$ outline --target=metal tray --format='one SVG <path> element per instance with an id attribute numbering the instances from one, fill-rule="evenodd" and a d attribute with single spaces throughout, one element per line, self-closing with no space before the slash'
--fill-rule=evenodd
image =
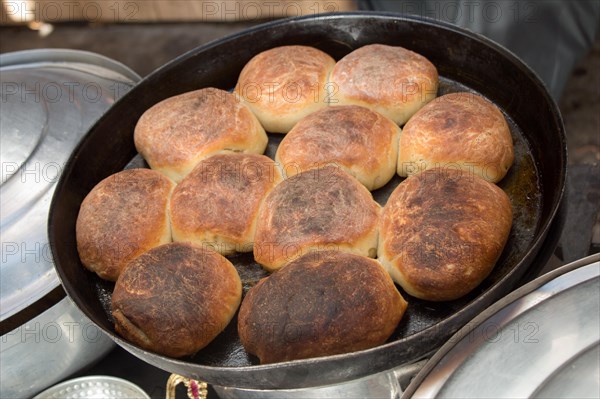
<path id="1" fill-rule="evenodd" d="M 410 384 L 403 397 L 410 398 L 597 398 L 600 391 L 600 253 L 560 268 L 527 284 L 496 303 L 470 322 L 452 337 L 430 360 Z"/>

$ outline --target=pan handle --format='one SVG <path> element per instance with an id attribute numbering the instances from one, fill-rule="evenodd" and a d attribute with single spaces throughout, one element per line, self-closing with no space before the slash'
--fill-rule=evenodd
<path id="1" fill-rule="evenodd" d="M 167 382 L 166 393 L 166 399 L 176 399 L 176 387 L 182 382 L 187 388 L 187 395 L 189 399 L 207 399 L 207 384 L 204 382 L 191 379 L 175 374 L 171 374 Z"/>

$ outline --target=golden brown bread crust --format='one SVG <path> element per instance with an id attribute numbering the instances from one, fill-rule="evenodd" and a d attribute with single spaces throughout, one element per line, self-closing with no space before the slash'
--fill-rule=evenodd
<path id="1" fill-rule="evenodd" d="M 269 158 L 263 155 L 231 153 L 227 154 L 218 154 L 201 161 L 177 186 L 172 195 L 170 207 L 173 241 L 188 241 L 211 248 L 224 255 L 236 252 L 251 252 L 259 207 L 266 195 L 282 179 L 278 166 Z"/>
<path id="2" fill-rule="evenodd" d="M 290 261 L 308 252 L 334 249 L 361 255 L 375 257 L 377 245 L 377 226 L 380 207 L 373 199 L 369 191 L 354 178 L 336 166 L 327 166 L 322 168 L 312 169 L 284 180 L 271 191 L 260 208 L 254 243 L 254 259 L 267 270 L 272 271 L 280 268 Z"/>
<path id="3" fill-rule="evenodd" d="M 435 99 L 416 113 L 405 125 L 401 137 L 398 164 L 398 174 L 405 176 L 417 173 L 436 166 L 446 166 L 452 164 L 473 172 L 491 182 L 498 182 L 505 176 L 514 159 L 514 147 L 509 127 L 503 115 L 495 105 L 477 94 L 464 92 L 448 94 Z"/>
<path id="4" fill-rule="evenodd" d="M 82 202 L 76 224 L 76 237 L 78 253 L 84 266 L 104 279 L 115 281 L 126 264 L 132 259 L 151 248 L 171 241 L 171 230 L 167 210 L 170 196 L 175 184 L 161 173 L 147 169 L 128 169 L 109 176 L 94 187 Z"/>
<path id="5" fill-rule="evenodd" d="M 470 292 L 488 276 L 498 259 L 507 241 L 512 223 L 512 212 L 510 200 L 503 190 L 475 175 L 455 169 L 435 168 L 407 178 L 394 190 L 383 209 L 380 222 L 379 260 L 395 281 L 411 295 L 423 299 L 435 301 L 453 300 Z"/>
<path id="6" fill-rule="evenodd" d="M 438 76 L 437 70 L 433 64 L 423 56 L 401 47 L 378 44 L 373 44 L 358 48 L 337 62 L 330 76 L 330 83 L 332 91 L 331 104 L 345 105 L 350 104 L 361 105 L 377 111 L 401 125 L 405 123 L 418 109 L 437 96 Z"/>
<path id="7" fill-rule="evenodd" d="M 229 151 L 262 154 L 266 147 L 268 139 L 260 123 L 248 108 L 234 95 L 216 88 L 204 88 L 168 98 L 156 104 L 144 113 L 135 127 L 134 138 L 136 148 L 152 168 L 160 171 L 178 183 L 203 158 L 220 151 Z"/>
<path id="8" fill-rule="evenodd" d="M 168 356 L 177 357 L 193 354 L 207 345 L 226 327 L 234 315 L 240 303 L 242 290 L 240 278 L 236 270 L 228 260 L 216 252 L 187 243 L 170 243 L 151 250 L 133 260 L 125 269 L 117 281 L 112 297 L 112 313 L 115 320 L 115 330 L 129 341 L 145 349 Z"/>
<path id="9" fill-rule="evenodd" d="M 333 58 L 318 49 L 307 46 L 292 45 L 277 47 L 260 53 L 255 56 L 246 64 L 241 72 L 234 92 L 239 95 L 252 110 L 267 131 L 275 133 L 287 133 L 295 123 L 303 117 L 319 109 L 326 107 L 328 99 L 327 80 L 335 62 Z"/>
<path id="10" fill-rule="evenodd" d="M 384 343 L 394 331 L 403 315 L 407 305 L 386 272 L 377 261 L 361 256 L 335 251 L 304 255 L 276 273 L 262 280 L 248 292 L 241 306 L 238 321 L 238 330 L 241 341 L 247 351 L 259 357 L 261 363 L 271 363 L 350 352 L 370 348 Z"/>
<path id="11" fill-rule="evenodd" d="M 355 177 L 370 190 L 380 188 L 388 182 L 396 172 L 396 167 L 400 129 L 394 122 L 380 114 L 364 107 L 351 105 L 352 106 L 333 106 L 315 112 L 300 120 L 284 138 L 278 147 L 275 159 L 284 169 L 286 175 L 290 176 L 317 166 L 333 163 L 343 168 Z"/>

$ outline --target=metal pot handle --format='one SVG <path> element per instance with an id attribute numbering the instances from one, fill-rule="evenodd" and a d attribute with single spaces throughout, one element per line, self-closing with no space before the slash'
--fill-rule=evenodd
<path id="1" fill-rule="evenodd" d="M 187 388 L 187 395 L 189 399 L 207 399 L 207 383 L 200 381 L 193 380 L 176 374 L 171 374 L 167 382 L 166 393 L 166 399 L 176 399 L 176 387 L 182 382 Z"/>

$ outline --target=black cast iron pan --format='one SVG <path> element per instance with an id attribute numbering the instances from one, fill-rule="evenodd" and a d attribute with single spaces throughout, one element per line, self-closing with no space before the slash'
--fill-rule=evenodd
<path id="1" fill-rule="evenodd" d="M 531 266 L 543 243 L 563 197 L 566 172 L 566 149 L 563 123 L 556 105 L 539 79 L 511 53 L 482 37 L 449 25 L 420 18 L 381 13 L 347 13 L 289 19 L 269 23 L 192 50 L 152 73 L 112 107 L 91 129 L 73 153 L 57 185 L 50 211 L 49 236 L 57 271 L 68 294 L 82 311 L 120 345 L 145 361 L 165 370 L 218 385 L 258 389 L 278 389 L 311 387 L 345 381 L 413 362 L 433 351 L 482 310 L 510 291 Z M 84 269 L 79 260 L 75 242 L 75 224 L 80 204 L 87 193 L 102 179 L 129 166 L 141 164 L 133 143 L 133 129 L 140 115 L 152 105 L 168 97 L 199 88 L 212 86 L 231 90 L 244 64 L 258 52 L 280 45 L 303 44 L 318 47 L 338 59 L 356 48 L 371 43 L 381 43 L 406 47 L 427 57 L 438 69 L 441 79 L 440 93 L 469 90 L 482 94 L 500 107 L 509 120 L 516 150 L 516 160 L 508 175 L 500 184 L 512 199 L 515 221 L 509 241 L 492 274 L 471 294 L 459 300 L 437 304 L 424 302 L 408 296 L 409 310 L 390 340 L 383 346 L 354 353 L 262 366 L 244 351 L 237 336 L 237 319 L 212 343 L 193 357 L 173 359 L 145 351 L 124 341 L 115 333 L 110 315 L 111 285 Z M 230 257 L 240 272 L 246 289 L 264 274 L 249 255 Z M 373 194 L 381 204 L 401 179 L 395 178 L 390 184 Z M 271 135 L 267 154 L 272 156 L 281 136 Z"/>

